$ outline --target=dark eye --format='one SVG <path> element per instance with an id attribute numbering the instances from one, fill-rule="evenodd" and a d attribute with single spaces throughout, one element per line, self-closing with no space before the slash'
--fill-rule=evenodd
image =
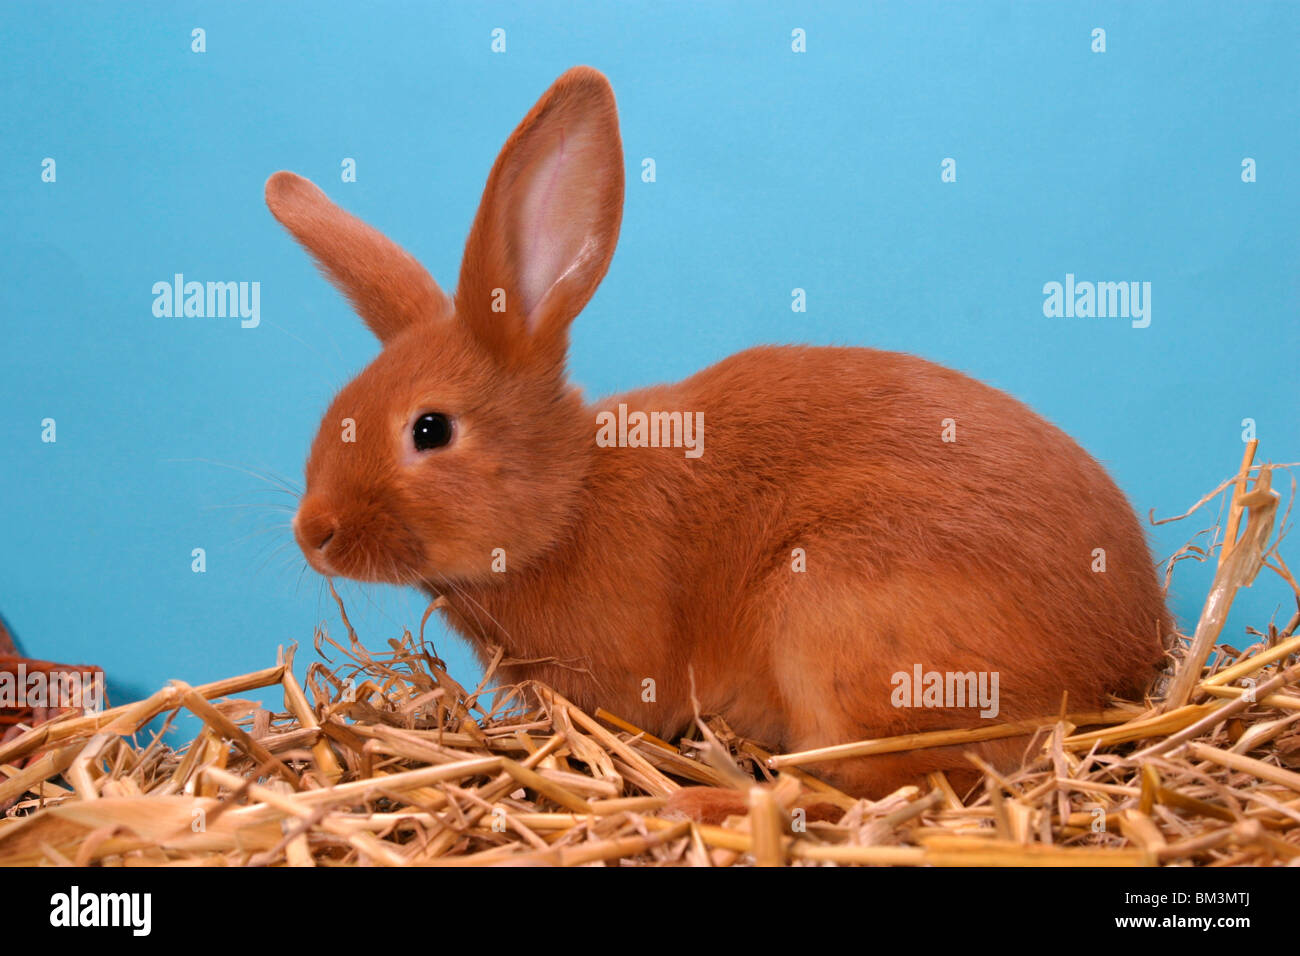
<path id="1" fill-rule="evenodd" d="M 435 449 L 445 446 L 450 442 L 452 435 L 452 421 L 447 415 L 440 413 L 428 413 L 422 415 L 415 420 L 413 427 L 413 443 L 416 450 L 421 451 Z"/>

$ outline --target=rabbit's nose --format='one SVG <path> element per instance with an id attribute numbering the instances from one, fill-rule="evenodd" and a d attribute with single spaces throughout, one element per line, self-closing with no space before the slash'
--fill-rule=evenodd
<path id="1" fill-rule="evenodd" d="M 320 498 L 308 497 L 302 501 L 293 522 L 294 533 L 298 543 L 308 560 L 314 567 L 325 562 L 326 549 L 335 536 L 339 528 L 339 522 L 327 505 Z"/>

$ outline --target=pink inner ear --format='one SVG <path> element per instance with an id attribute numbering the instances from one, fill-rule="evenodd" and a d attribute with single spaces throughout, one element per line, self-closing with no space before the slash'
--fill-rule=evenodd
<path id="1" fill-rule="evenodd" d="M 553 285 L 588 258 L 592 241 L 591 231 L 602 192 L 599 145 L 590 137 L 559 128 L 517 180 L 520 191 L 515 223 L 519 292 L 523 299 L 523 309 L 531 327 L 538 316 L 537 309 Z"/>

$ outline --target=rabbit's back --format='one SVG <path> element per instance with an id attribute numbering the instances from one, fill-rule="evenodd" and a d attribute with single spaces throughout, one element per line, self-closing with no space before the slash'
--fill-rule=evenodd
<path id="1" fill-rule="evenodd" d="M 1084 596 L 1118 580 L 1162 606 L 1150 555 L 1133 509 L 1101 466 L 1064 432 L 1009 395 L 955 371 L 909 355 L 858 348 L 770 347 L 740 352 L 676 386 L 642 393 L 648 407 L 660 402 L 704 413 L 705 443 L 701 460 L 680 463 L 685 491 L 677 503 L 698 523 L 727 525 L 731 512 L 752 510 L 754 500 L 766 503 L 786 535 L 859 539 L 864 548 L 853 564 L 863 571 L 934 570 L 936 558 L 958 568 L 998 567 L 1004 571 L 1073 577 L 1083 568 Z M 1104 552 L 1105 572 L 1093 572 L 1098 549 Z M 734 532 L 744 536 L 752 530 L 738 524 Z"/>

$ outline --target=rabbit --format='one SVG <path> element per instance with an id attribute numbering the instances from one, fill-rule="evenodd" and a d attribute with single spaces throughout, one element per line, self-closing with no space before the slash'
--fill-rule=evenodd
<path id="1" fill-rule="evenodd" d="M 310 181 L 283 170 L 269 177 L 264 195 L 274 217 L 306 248 L 383 344 L 378 357 L 334 397 L 310 451 L 293 533 L 310 566 L 323 575 L 409 586 L 443 598 L 443 613 L 485 663 L 500 649 L 502 684 L 541 681 L 586 710 L 605 709 L 662 738 L 675 739 L 700 713 L 721 715 L 736 733 L 782 752 L 929 730 L 989 726 L 990 716 L 968 706 L 898 706 L 899 676 L 927 671 L 997 675 L 997 722 L 1055 715 L 1067 697 L 1071 712 L 1102 709 L 1111 694 L 1140 695 L 1155 674 L 1172 624 L 1140 521 L 1104 469 L 1065 433 L 1004 392 L 916 356 L 857 347 L 761 346 L 737 353 L 677 384 L 652 386 L 590 404 L 566 376 L 567 331 L 610 267 L 622 217 L 625 172 L 611 84 L 594 68 L 575 67 L 558 78 L 509 137 L 491 171 L 468 237 L 456 293 L 446 295 L 412 255 L 335 205 Z M 879 797 L 930 772 L 971 770 L 962 746 L 815 762 L 806 769 L 853 797 Z M 676 412 L 701 423 L 698 457 L 671 443 L 599 442 L 602 425 L 622 407 L 631 412 Z M 997 767 L 1016 766 L 1028 737 L 989 741 L 972 748 Z"/>

